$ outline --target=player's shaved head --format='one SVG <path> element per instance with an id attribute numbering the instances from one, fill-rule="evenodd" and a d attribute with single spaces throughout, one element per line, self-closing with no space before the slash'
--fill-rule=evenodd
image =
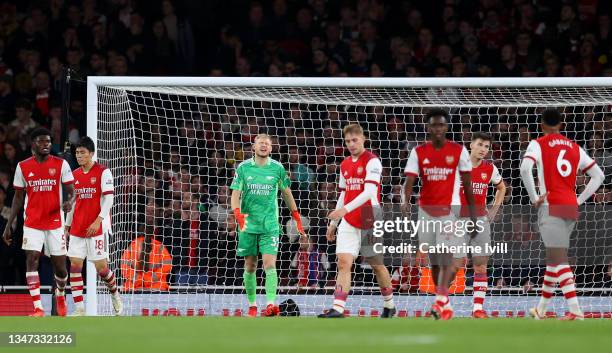
<path id="1" fill-rule="evenodd" d="M 549 108 L 544 111 L 541 116 L 541 122 L 547 126 L 551 127 L 555 127 L 561 124 L 562 120 L 560 112 L 556 109 L 551 109 Z"/>
<path id="2" fill-rule="evenodd" d="M 429 135 L 430 140 L 437 146 L 441 146 L 446 140 L 446 134 L 448 130 L 448 112 L 442 109 L 433 109 L 425 115 L 428 122 L 427 128 Z"/>
<path id="3" fill-rule="evenodd" d="M 37 128 L 33 130 L 30 134 L 30 138 L 32 142 L 35 142 L 38 137 L 43 136 L 49 136 L 51 139 L 52 134 L 51 133 L 48 129 L 44 128 L 40 127 L 42 128 Z"/>
<path id="4" fill-rule="evenodd" d="M 45 158 L 50 154 L 52 141 L 51 137 L 51 133 L 48 129 L 44 128 L 37 128 L 31 132 L 30 136 L 32 145 L 32 152 L 39 158 Z"/>

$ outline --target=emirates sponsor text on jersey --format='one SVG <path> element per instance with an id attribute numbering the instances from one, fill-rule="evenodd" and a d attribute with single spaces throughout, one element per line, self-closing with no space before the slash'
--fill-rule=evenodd
<path id="1" fill-rule="evenodd" d="M 438 181 L 447 180 L 448 176 L 455 173 L 455 168 L 428 167 L 424 168 L 423 167 L 423 171 L 425 176 L 428 181 Z"/>

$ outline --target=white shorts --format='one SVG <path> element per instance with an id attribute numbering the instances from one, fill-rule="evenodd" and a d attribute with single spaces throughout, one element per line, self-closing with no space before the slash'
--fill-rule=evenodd
<path id="1" fill-rule="evenodd" d="M 547 207 L 541 207 L 538 211 L 538 224 L 541 238 L 546 248 L 569 248 L 571 235 L 574 229 L 576 222 L 575 220 L 570 220 L 549 215 Z"/>
<path id="2" fill-rule="evenodd" d="M 362 243 L 363 233 L 366 233 L 360 229 L 353 226 L 343 219 L 342 220 L 337 228 L 336 247 L 336 254 L 345 253 L 351 254 L 356 258 L 360 253 L 365 257 L 373 257 L 377 255 L 374 251 L 373 244 L 366 244 L 367 239 Z"/>
<path id="3" fill-rule="evenodd" d="M 437 245 L 457 248 L 466 244 L 465 235 L 458 235 L 455 231 L 457 224 L 457 218 L 452 212 L 447 215 L 434 217 L 430 215 L 419 207 L 418 218 L 425 225 L 419 229 L 418 234 L 419 244 L 426 244 L 426 246 L 435 246 Z M 465 257 L 465 253 L 460 251 L 454 251 L 452 254 L 454 258 L 459 259 Z"/>
<path id="4" fill-rule="evenodd" d="M 90 261 L 96 261 L 105 259 L 108 260 L 108 251 L 107 242 L 108 238 L 105 233 L 97 236 L 87 238 L 71 235 L 69 239 L 68 250 L 68 256 L 81 259 L 86 259 Z"/>
<path id="5" fill-rule="evenodd" d="M 476 249 L 479 248 L 481 252 L 472 252 L 471 255 L 474 256 L 491 256 L 493 253 L 491 247 L 491 227 L 489 219 L 485 216 L 477 217 L 477 222 L 483 222 L 479 224 L 483 227 L 483 232 L 478 232 L 478 234 L 472 238 L 469 233 L 464 236 L 468 246 L 472 246 Z M 464 217 L 459 219 L 464 222 L 470 221 L 470 218 Z M 467 256 L 467 253 L 463 253 L 463 257 Z"/>
<path id="6" fill-rule="evenodd" d="M 65 236 L 63 231 L 63 227 L 52 230 L 40 230 L 23 226 L 23 237 L 22 250 L 28 250 L 42 252 L 44 247 L 45 253 L 54 256 L 62 256 L 67 254 L 66 247 Z"/>

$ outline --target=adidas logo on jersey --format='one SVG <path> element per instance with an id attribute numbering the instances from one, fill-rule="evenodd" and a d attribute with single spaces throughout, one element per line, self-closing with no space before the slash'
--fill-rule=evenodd
<path id="1" fill-rule="evenodd" d="M 32 173 L 31 171 L 28 175 L 28 177 L 33 177 L 34 175 L 33 171 Z"/>
<path id="2" fill-rule="evenodd" d="M 425 158 L 423 162 L 423 164 L 429 164 L 430 162 L 428 158 Z"/>
<path id="3" fill-rule="evenodd" d="M 251 180 L 254 178 L 252 176 L 248 176 L 247 179 L 247 180 Z"/>
<path id="4" fill-rule="evenodd" d="M 79 183 L 78 179 L 75 183 L 75 185 L 78 185 Z"/>
<path id="5" fill-rule="evenodd" d="M 267 176 L 267 180 L 271 180 L 274 179 L 274 176 Z"/>

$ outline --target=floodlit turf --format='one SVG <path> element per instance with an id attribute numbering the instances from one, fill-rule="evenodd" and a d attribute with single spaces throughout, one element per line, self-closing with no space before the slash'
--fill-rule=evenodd
<path id="1" fill-rule="evenodd" d="M 15 331 L 76 331 L 76 347 L 48 348 L 35 348 L 23 347 L 11 349 L 0 347 L 0 352 L 102 352 L 107 353 L 130 352 L 163 352 L 167 353 L 192 352 L 264 352 L 268 353 L 285 352 L 336 353 L 381 352 L 500 352 L 608 352 L 612 346 L 612 320 L 594 319 L 578 322 L 560 322 L 556 320 L 535 321 L 528 319 L 492 319 L 486 320 L 456 319 L 446 322 L 422 318 L 382 320 L 374 318 L 353 318 L 325 320 L 310 317 L 306 318 L 166 317 L 98 317 L 62 318 L 52 317 L 40 318 L 0 317 L 0 332 Z"/>

